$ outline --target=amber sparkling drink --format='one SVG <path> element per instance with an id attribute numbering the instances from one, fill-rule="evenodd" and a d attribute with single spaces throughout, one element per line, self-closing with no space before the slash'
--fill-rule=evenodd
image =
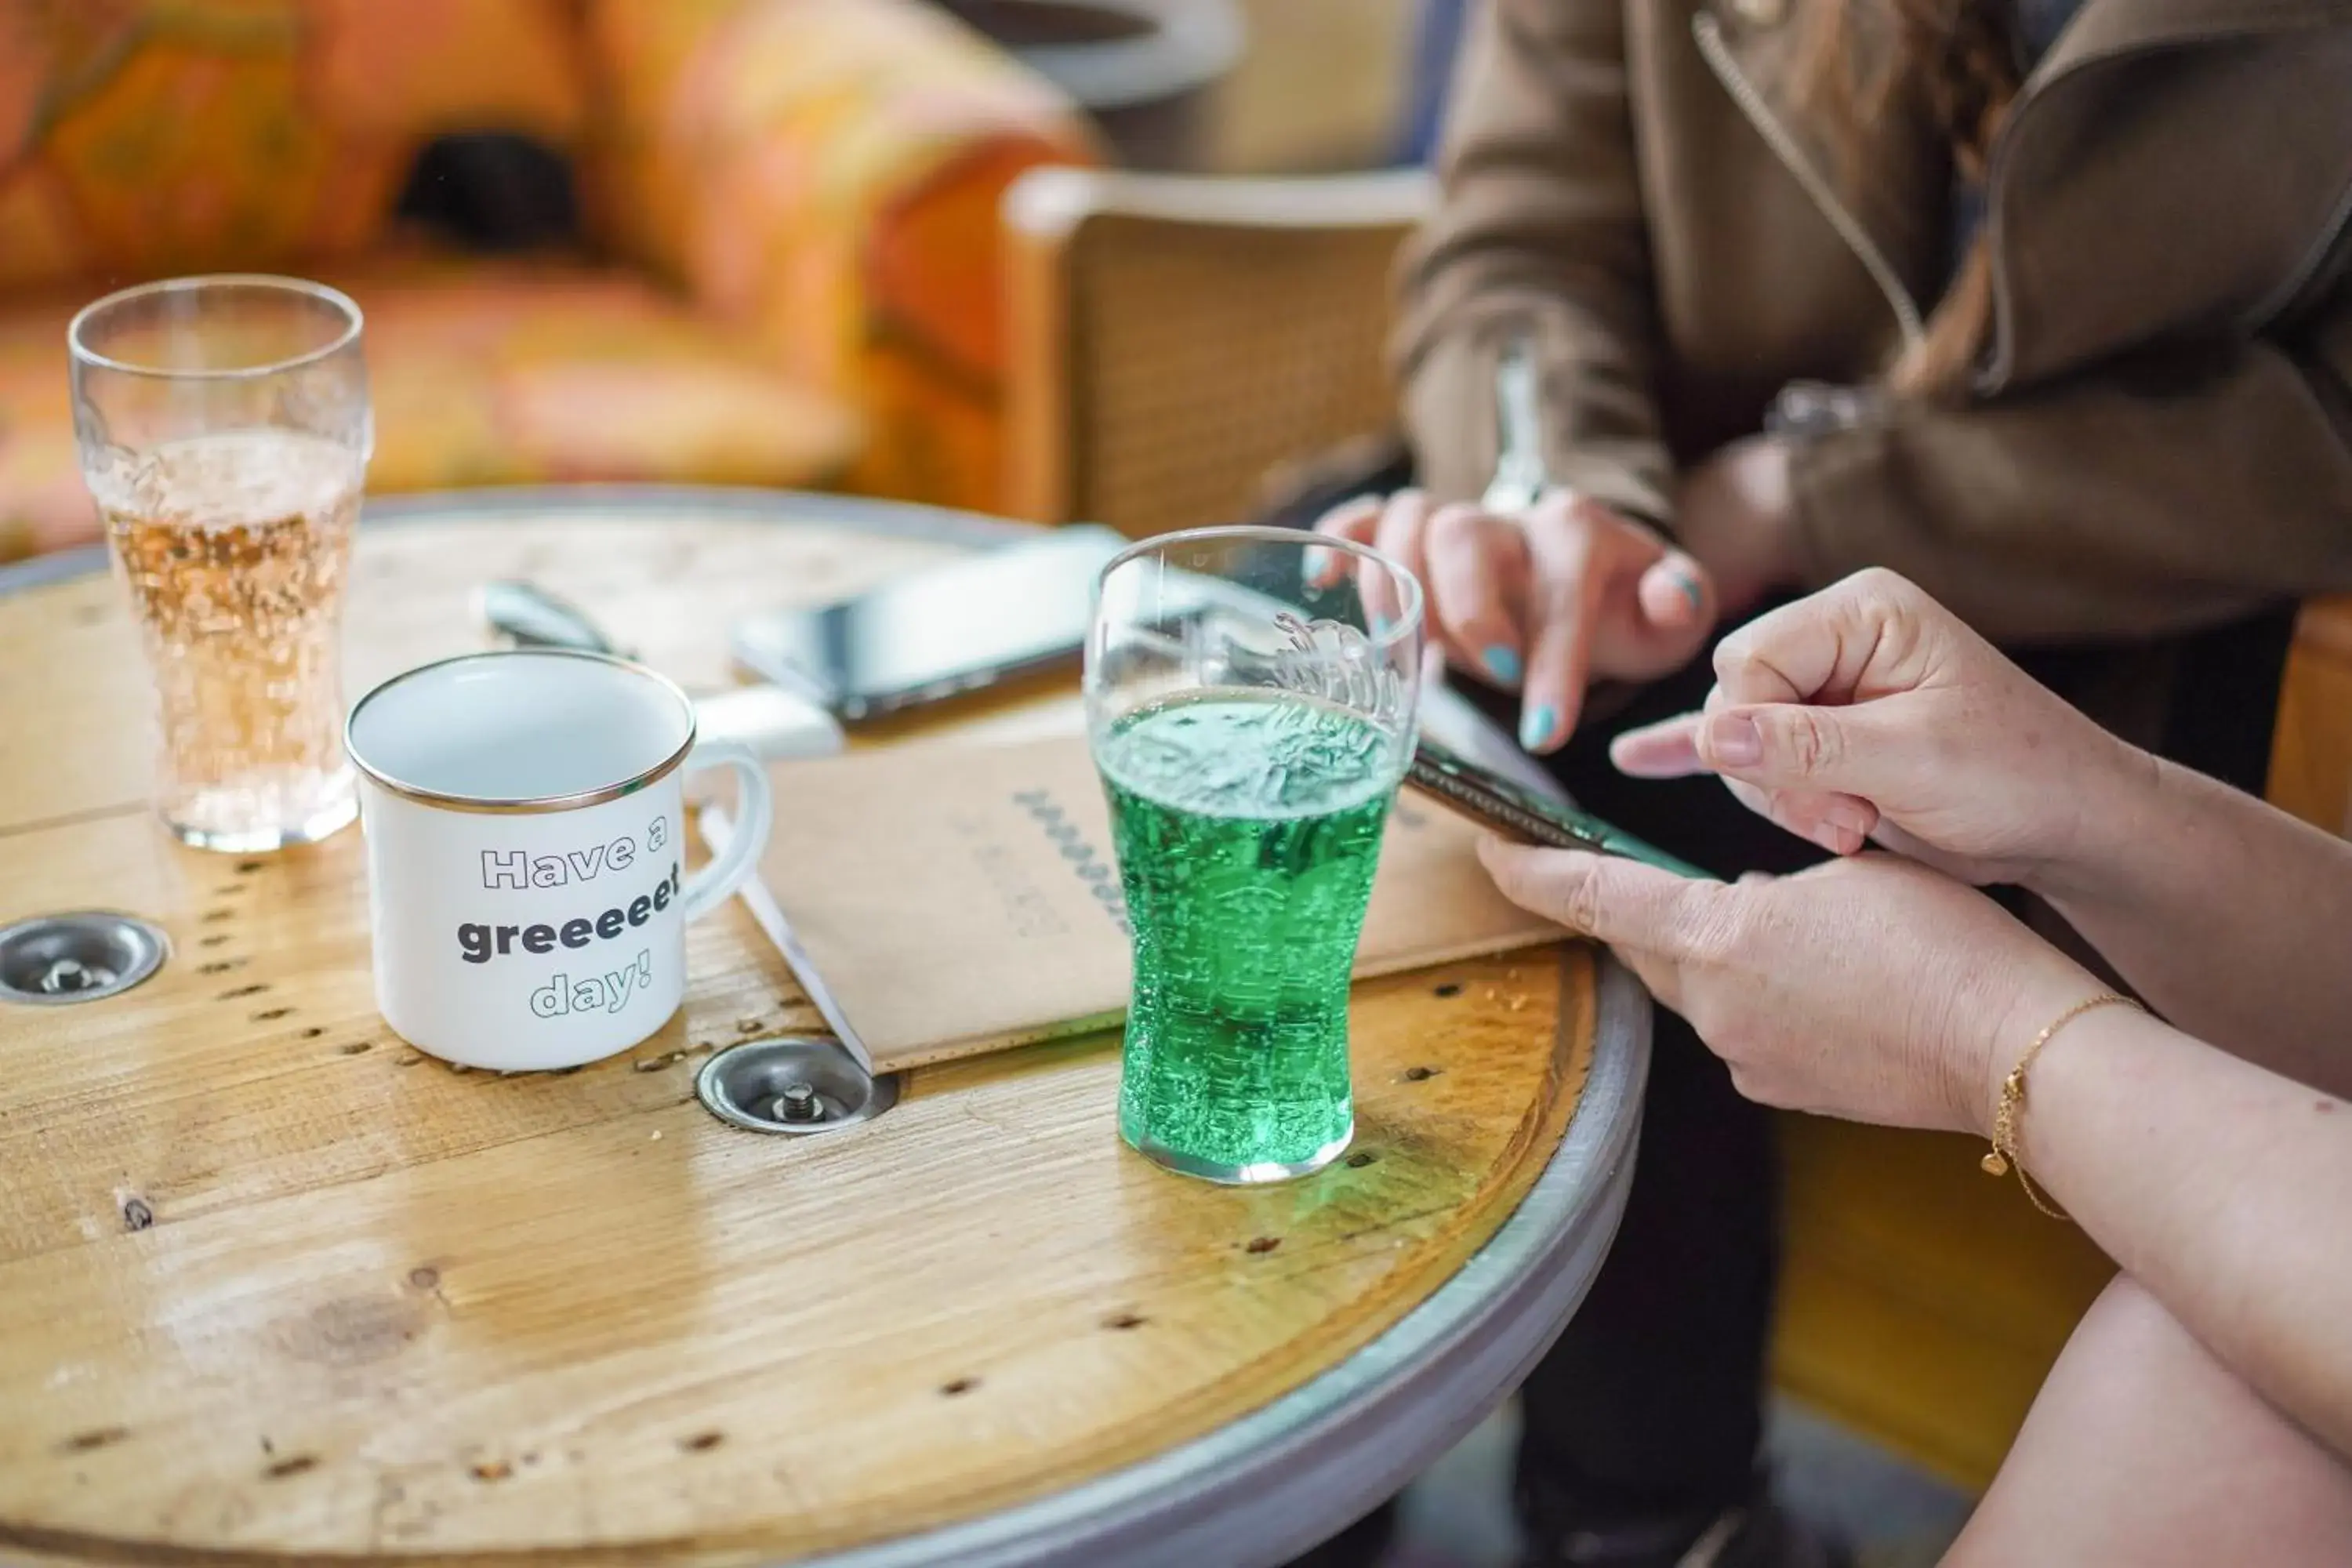
<path id="1" fill-rule="evenodd" d="M 245 854 L 323 838 L 354 818 L 355 785 L 341 743 L 340 621 L 372 433 L 357 308 L 337 291 L 288 279 L 225 277 L 173 280 L 110 295 L 78 315 L 69 332 L 76 421 L 83 469 L 133 609 L 155 688 L 159 738 L 155 805 L 167 826 L 185 843 Z"/>

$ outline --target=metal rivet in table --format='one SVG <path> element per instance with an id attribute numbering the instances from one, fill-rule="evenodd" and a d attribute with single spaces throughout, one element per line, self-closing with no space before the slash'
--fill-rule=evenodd
<path id="1" fill-rule="evenodd" d="M 713 1055 L 697 1076 L 697 1095 L 708 1110 L 723 1121 L 749 1131 L 802 1135 L 829 1131 L 874 1119 L 896 1102 L 898 1085 L 896 1076 L 872 1077 L 845 1047 L 832 1040 L 794 1036 L 738 1043 Z"/>
<path id="2" fill-rule="evenodd" d="M 134 917 L 106 911 L 77 911 L 26 919 L 0 931 L 0 1001 L 52 1005 L 94 1001 L 123 993 L 155 973 L 168 954 L 169 943 L 160 928 Z"/>

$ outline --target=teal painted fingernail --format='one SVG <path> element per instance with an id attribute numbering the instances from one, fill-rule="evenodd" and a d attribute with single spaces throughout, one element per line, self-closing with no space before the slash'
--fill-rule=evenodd
<path id="1" fill-rule="evenodd" d="M 1515 683 L 1519 679 L 1521 672 L 1520 659 L 1514 650 L 1503 645 L 1491 645 L 1483 651 L 1482 658 L 1488 670 L 1498 679 L 1507 683 Z"/>
<path id="2" fill-rule="evenodd" d="M 1676 572 L 1675 575 L 1678 585 L 1688 599 L 1695 611 L 1704 607 L 1704 591 L 1694 575 L 1686 572 Z"/>
<path id="3" fill-rule="evenodd" d="M 1550 738 L 1556 723 L 1555 710 L 1549 705 L 1543 705 L 1525 710 L 1522 717 L 1519 738 L 1524 748 L 1530 751 L 1537 749 Z"/>

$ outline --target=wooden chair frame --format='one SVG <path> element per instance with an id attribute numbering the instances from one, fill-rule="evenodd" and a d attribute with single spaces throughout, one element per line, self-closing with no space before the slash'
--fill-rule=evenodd
<path id="1" fill-rule="evenodd" d="M 1434 182 L 1419 171 L 1278 179 L 1158 175 L 1055 167 L 1034 170 L 1014 182 L 1003 202 L 1008 340 L 1007 510 L 1040 521 L 1099 521 L 1134 528 L 1134 520 L 1099 514 L 1096 460 L 1107 436 L 1150 436 L 1149 431 L 1105 431 L 1090 405 L 1104 371 L 1087 311 L 1087 283 L 1179 244 L 1236 294 L 1263 283 L 1266 261 L 1341 245 L 1395 253 L 1434 204 Z M 1180 398 L 1205 407 L 1225 394 L 1250 396 L 1243 343 L 1234 345 L 1230 390 L 1207 377 L 1181 390 Z M 1334 446 L 1368 429 L 1317 426 L 1310 418 L 1288 432 L 1305 446 Z M 1377 296 L 1352 302 L 1378 314 L 1373 330 L 1384 344 L 1390 294 L 1383 277 Z M 1273 334 L 1283 330 L 1279 296 L 1269 293 L 1253 326 Z M 1262 478 L 1262 472 L 1223 476 L 1227 493 Z M 1181 521 L 1202 523 L 1232 519 L 1204 514 Z M 1392 410 L 1383 379 L 1380 399 Z M 1362 381 L 1360 365 L 1344 373 Z"/>

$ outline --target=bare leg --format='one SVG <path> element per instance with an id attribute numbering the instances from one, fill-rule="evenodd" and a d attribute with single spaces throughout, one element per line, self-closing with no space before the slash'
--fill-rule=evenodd
<path id="1" fill-rule="evenodd" d="M 2336 1568 L 2352 1560 L 2352 1468 L 2294 1427 L 2216 1360 L 2153 1298 L 2130 1279 L 2119 1277 L 2078 1325 L 1984 1500 L 1945 1561 L 1945 1568 L 1989 1568 L 2023 1563 L 2129 1564 L 2134 1568 L 2212 1568 L 2215 1564 L 2262 1563 L 2267 1568 Z"/>

